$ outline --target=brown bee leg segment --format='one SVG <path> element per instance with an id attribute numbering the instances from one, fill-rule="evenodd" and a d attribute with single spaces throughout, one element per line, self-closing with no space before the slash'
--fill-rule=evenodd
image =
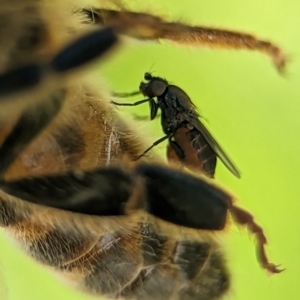
<path id="1" fill-rule="evenodd" d="M 166 221 L 182 226 L 199 229 L 218 230 L 222 230 L 225 226 L 228 207 L 228 202 L 231 196 L 216 188 L 201 178 L 195 177 L 189 174 L 155 165 L 143 164 L 136 167 L 136 173 L 144 178 L 147 191 L 147 212 Z"/>
<path id="2" fill-rule="evenodd" d="M 206 27 L 194 26 L 190 26 L 183 23 L 167 22 L 161 18 L 149 14 L 143 13 L 119 11 L 100 9 L 98 14 L 100 15 L 99 22 L 110 26 L 114 26 L 118 32 L 142 40 L 156 40 L 163 39 L 186 45 L 207 46 L 214 48 L 242 49 L 253 50 L 265 53 L 270 56 L 278 70 L 283 71 L 286 60 L 284 53 L 279 47 L 270 42 L 258 39 L 251 35 L 244 33 Z"/>
<path id="3" fill-rule="evenodd" d="M 163 137 L 154 142 L 150 147 L 145 150 L 142 154 L 138 156 L 136 160 L 138 160 L 151 150 L 153 148 L 161 143 L 167 139 L 171 137 L 171 135 L 167 135 Z"/>
<path id="4" fill-rule="evenodd" d="M 130 174 L 123 169 L 110 167 L 112 168 L 103 168 L 87 172 L 72 172 L 62 175 L 53 175 L 13 181 L 0 181 L 0 187 L 4 192 L 27 201 L 37 204 L 56 208 L 79 213 L 102 216 L 110 216 L 123 215 L 127 213 L 128 207 L 132 210 L 142 208 L 143 205 L 141 196 L 133 199 L 131 197 L 135 187 L 136 182 Z M 142 202 L 138 203 L 137 198 Z M 134 200 L 134 204 L 129 200 Z"/>
<path id="5" fill-rule="evenodd" d="M 11 164 L 28 145 L 49 123 L 57 114 L 60 110 L 62 106 L 64 100 L 65 92 L 64 90 L 58 90 L 51 96 L 49 100 L 44 102 L 44 103 L 31 106 L 26 110 L 22 114 L 12 130 L 0 148 L 0 177 L 2 177 Z"/>
<path id="6" fill-rule="evenodd" d="M 230 210 L 231 213 L 234 220 L 240 225 L 246 226 L 249 231 L 253 234 L 255 235 L 257 243 L 257 257 L 260 264 L 263 268 L 272 273 L 279 273 L 283 271 L 285 269 L 278 269 L 279 265 L 274 265 L 276 264 L 269 263 L 265 250 L 265 246 L 267 243 L 267 239 L 263 231 L 262 227 L 261 227 L 255 222 L 253 217 L 251 214 L 244 210 L 235 206 L 231 205 Z"/>

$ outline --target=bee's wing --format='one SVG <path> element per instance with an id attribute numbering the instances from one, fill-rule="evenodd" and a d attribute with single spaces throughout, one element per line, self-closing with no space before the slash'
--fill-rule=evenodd
<path id="1" fill-rule="evenodd" d="M 205 139 L 212 148 L 218 157 L 232 174 L 239 178 L 241 177 L 240 171 L 238 169 L 232 161 L 218 143 L 208 130 L 200 120 L 196 118 L 192 115 L 186 117 L 186 120 L 190 122 L 192 125 L 196 127 L 198 131 L 202 134 Z"/>

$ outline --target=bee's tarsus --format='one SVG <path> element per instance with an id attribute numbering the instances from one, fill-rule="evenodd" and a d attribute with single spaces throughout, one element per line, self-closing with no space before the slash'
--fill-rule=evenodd
<path id="1" fill-rule="evenodd" d="M 257 249 L 257 258 L 261 266 L 268 271 L 272 273 L 279 273 L 283 271 L 278 268 L 275 264 L 269 263 L 265 250 L 265 246 L 267 243 L 267 239 L 261 226 L 258 225 L 254 220 L 253 216 L 248 212 L 238 207 L 232 205 L 230 209 L 233 218 L 239 226 L 240 225 L 245 226 L 249 231 L 252 234 L 256 237 Z"/>

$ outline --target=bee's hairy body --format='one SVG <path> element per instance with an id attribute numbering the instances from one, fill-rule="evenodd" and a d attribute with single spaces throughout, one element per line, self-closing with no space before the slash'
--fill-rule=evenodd
<path id="1" fill-rule="evenodd" d="M 229 275 L 224 262 L 222 250 L 210 235 L 199 235 L 198 239 L 164 233 L 158 222 L 148 220 L 146 215 L 138 214 L 127 217 L 104 218 L 83 216 L 37 207 L 35 205 L 21 204 L 10 196 L 1 194 L 1 225 L 21 246 L 27 253 L 42 263 L 52 268 L 78 288 L 89 293 L 129 299 L 217 299 L 229 289 Z"/>

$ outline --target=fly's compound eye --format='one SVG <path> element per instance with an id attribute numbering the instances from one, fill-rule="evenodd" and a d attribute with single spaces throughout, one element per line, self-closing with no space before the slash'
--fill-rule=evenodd
<path id="1" fill-rule="evenodd" d="M 160 80 L 152 79 L 149 83 L 141 82 L 139 88 L 140 92 L 145 96 L 151 98 L 158 97 L 162 95 L 165 91 L 167 87 L 167 84 L 164 82 Z"/>
<path id="2" fill-rule="evenodd" d="M 148 95 L 152 97 L 158 97 L 162 95 L 166 90 L 167 88 L 167 84 L 164 82 L 160 80 L 153 80 L 148 84 L 147 89 Z"/>

